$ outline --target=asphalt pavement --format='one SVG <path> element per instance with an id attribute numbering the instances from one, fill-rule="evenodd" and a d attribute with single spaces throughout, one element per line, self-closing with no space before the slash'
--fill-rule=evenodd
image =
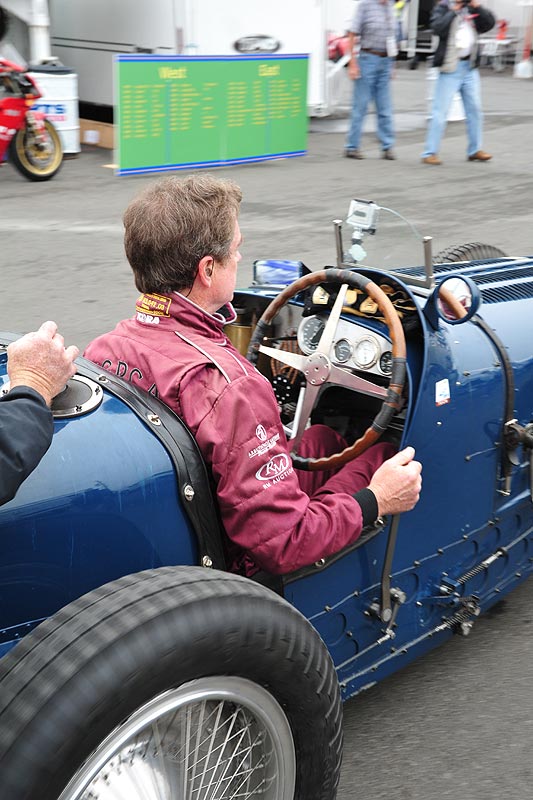
<path id="1" fill-rule="evenodd" d="M 435 252 L 452 245 L 475 241 L 495 245 L 511 255 L 533 255 L 533 81 L 514 79 L 511 67 L 503 73 L 482 69 L 482 87 L 485 116 L 484 148 L 494 155 L 490 163 L 467 163 L 465 121 L 450 122 L 441 150 L 442 167 L 420 164 L 431 84 L 425 65 L 412 72 L 404 62 L 398 66 L 393 88 L 397 127 L 396 162 L 382 161 L 374 134 L 374 116 L 369 117 L 363 144 L 367 159 L 355 162 L 342 157 L 349 107 L 349 87 L 345 74 L 339 74 L 338 106 L 333 117 L 311 120 L 307 157 L 217 169 L 215 173 L 235 179 L 244 192 L 240 223 L 244 236 L 239 284 L 248 285 L 254 259 L 272 257 L 303 260 L 312 270 L 336 263 L 332 219 L 345 217 L 351 197 L 369 199 L 404 216 L 423 235 L 432 235 Z M 467 800 L 528 800 L 533 782 L 530 744 L 533 739 L 533 662 L 533 582 L 524 584 L 499 607 L 477 621 L 469 638 L 458 637 L 345 706 L 345 755 L 339 800 L 432 800 L 440 797 Z M 154 176 L 115 177 L 112 152 L 85 146 L 79 157 L 66 160 L 60 173 L 50 182 L 34 184 L 24 180 L 9 164 L 0 168 L 0 266 L 2 282 L 0 329 L 28 331 L 47 318 L 56 319 L 67 341 L 83 348 L 92 338 L 132 313 L 136 292 L 123 254 L 121 215 L 129 200 Z M 399 219 L 383 211 L 377 235 L 366 240 L 367 263 L 384 267 L 422 262 L 421 245 Z"/>

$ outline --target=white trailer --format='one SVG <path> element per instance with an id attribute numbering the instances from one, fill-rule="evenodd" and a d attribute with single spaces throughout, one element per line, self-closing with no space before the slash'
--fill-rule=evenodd
<path id="1" fill-rule="evenodd" d="M 217 0 L 86 0 L 49 0 L 52 53 L 78 74 L 80 102 L 113 106 L 113 54 L 118 53 L 142 53 L 194 55 L 234 55 L 239 52 L 309 53 L 308 109 L 311 115 L 320 116 L 329 113 L 328 71 L 326 42 L 328 29 L 343 29 L 354 9 L 354 0 L 236 0 L 223 4 Z"/>

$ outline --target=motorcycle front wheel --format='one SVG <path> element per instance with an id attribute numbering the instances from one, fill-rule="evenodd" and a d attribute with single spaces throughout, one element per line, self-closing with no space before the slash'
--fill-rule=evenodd
<path id="1" fill-rule="evenodd" d="M 10 159 L 19 172 L 31 181 L 43 181 L 51 179 L 61 167 L 63 155 L 59 134 L 53 124 L 49 120 L 44 120 L 44 136 L 38 135 L 32 126 L 28 125 L 17 131 L 10 144 Z"/>

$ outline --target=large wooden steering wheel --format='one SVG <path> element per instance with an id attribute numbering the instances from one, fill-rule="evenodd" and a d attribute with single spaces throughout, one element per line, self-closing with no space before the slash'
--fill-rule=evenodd
<path id="1" fill-rule="evenodd" d="M 255 365 L 259 352 L 302 372 L 306 381 L 303 394 L 298 403 L 290 440 L 292 460 L 296 468 L 310 471 L 327 470 L 339 467 L 361 454 L 379 439 L 400 406 L 406 371 L 406 348 L 404 334 L 400 319 L 391 301 L 379 286 L 369 279 L 350 270 L 330 268 L 300 278 L 280 293 L 267 307 L 258 322 L 250 342 L 247 357 Z M 349 369 L 331 364 L 330 353 L 348 288 L 363 290 L 377 305 L 386 322 L 392 344 L 392 367 L 389 387 L 385 388 L 355 375 Z M 383 402 L 373 421 L 359 439 L 339 453 L 320 458 L 303 458 L 297 455 L 297 450 L 320 391 L 327 384 L 342 386 L 363 394 L 381 398 Z M 296 295 L 312 286 L 324 283 L 342 284 L 317 347 L 309 357 L 265 346 L 261 343 L 267 334 L 269 326 L 284 305 Z"/>

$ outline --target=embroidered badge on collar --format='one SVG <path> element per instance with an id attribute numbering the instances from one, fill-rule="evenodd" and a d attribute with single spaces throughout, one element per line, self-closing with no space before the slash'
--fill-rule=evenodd
<path id="1" fill-rule="evenodd" d="M 171 297 L 170 298 L 156 294 L 143 294 L 138 299 L 136 305 L 136 311 L 138 312 L 160 317 L 164 316 L 169 318 L 170 314 Z"/>

